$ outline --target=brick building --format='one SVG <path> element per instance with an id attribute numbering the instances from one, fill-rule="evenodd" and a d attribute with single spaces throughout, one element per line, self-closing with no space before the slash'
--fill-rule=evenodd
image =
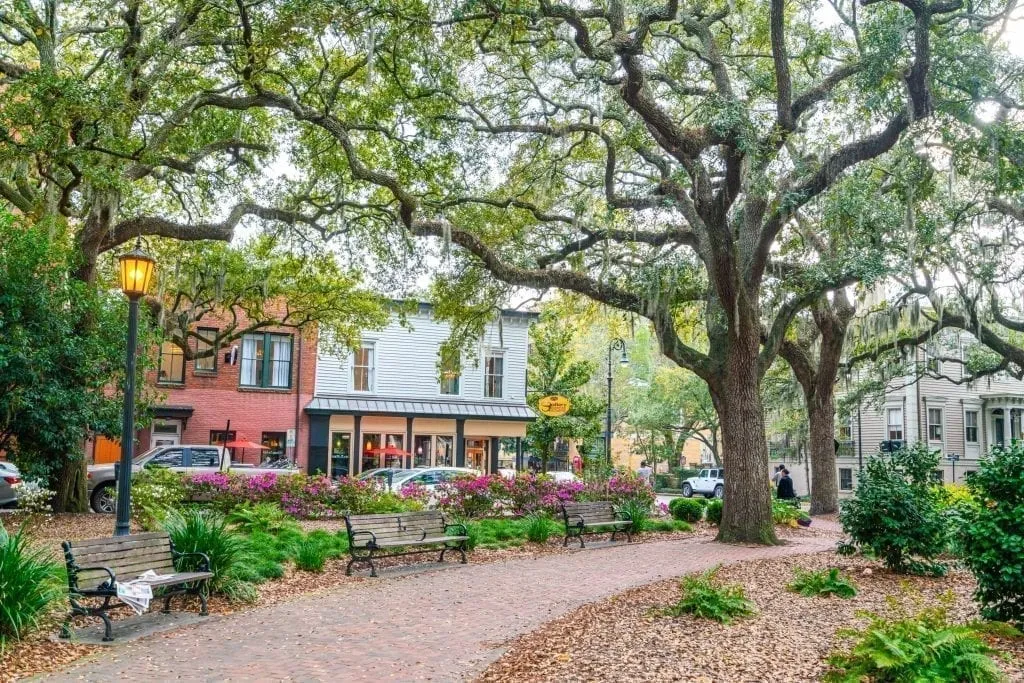
<path id="1" fill-rule="evenodd" d="M 161 444 L 200 444 L 223 443 L 226 430 L 227 440 L 240 439 L 263 444 L 268 450 L 235 450 L 235 460 L 257 464 L 265 457 L 282 456 L 301 462 L 306 462 L 306 418 L 301 409 L 312 399 L 316 366 L 317 333 L 314 325 L 300 334 L 294 328 L 267 326 L 218 348 L 214 356 L 186 361 L 181 349 L 169 341 L 154 351 L 158 368 L 147 376 L 147 385 L 159 395 L 153 406 L 153 423 L 138 432 L 137 451 L 144 451 Z M 250 321 L 241 310 L 233 316 L 229 313 L 208 315 L 194 327 L 197 333 L 210 339 L 230 326 L 240 329 L 249 327 Z M 100 439 L 88 446 L 88 452 L 95 462 L 115 461 L 120 453 L 118 444 Z M 192 336 L 189 342 L 193 351 L 207 343 Z M 273 317 L 276 307 L 284 304 L 268 304 L 268 313 Z"/>

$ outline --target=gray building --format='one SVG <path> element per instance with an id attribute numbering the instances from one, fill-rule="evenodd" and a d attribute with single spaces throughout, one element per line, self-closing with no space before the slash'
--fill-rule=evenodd
<path id="1" fill-rule="evenodd" d="M 860 462 L 878 453 L 886 442 L 892 446 L 924 442 L 943 455 L 934 477 L 946 483 L 962 483 L 966 474 L 977 469 L 980 456 L 994 447 L 1008 445 L 1021 438 L 1024 409 L 1024 382 L 1001 373 L 966 383 L 963 362 L 977 340 L 965 333 L 948 333 L 938 343 L 941 348 L 934 356 L 922 348 L 917 348 L 915 361 L 924 372 L 919 376 L 911 375 L 894 379 L 877 405 L 862 404 L 859 409 L 854 409 L 848 420 L 837 418 L 839 448 L 837 470 L 841 495 L 852 491 L 856 484 Z"/>

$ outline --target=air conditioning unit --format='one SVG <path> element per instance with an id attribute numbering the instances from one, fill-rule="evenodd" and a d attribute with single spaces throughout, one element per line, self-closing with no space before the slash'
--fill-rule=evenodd
<path id="1" fill-rule="evenodd" d="M 880 443 L 880 451 L 886 453 L 891 453 L 904 447 L 906 443 L 902 440 L 885 440 Z"/>

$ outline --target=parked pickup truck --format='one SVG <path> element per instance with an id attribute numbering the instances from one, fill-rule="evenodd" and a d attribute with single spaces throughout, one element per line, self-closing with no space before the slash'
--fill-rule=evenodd
<path id="1" fill-rule="evenodd" d="M 269 472 L 284 474 L 298 471 L 294 469 L 274 468 L 263 468 L 246 465 L 231 465 L 229 452 L 222 447 L 207 445 L 161 445 L 134 457 L 133 472 L 138 472 L 147 467 L 164 467 L 178 472 L 193 473 L 225 471 L 229 470 L 244 475 L 251 475 Z M 99 513 L 113 513 L 115 509 L 115 491 L 116 487 L 115 470 L 113 464 L 88 466 L 88 492 L 92 509 Z"/>

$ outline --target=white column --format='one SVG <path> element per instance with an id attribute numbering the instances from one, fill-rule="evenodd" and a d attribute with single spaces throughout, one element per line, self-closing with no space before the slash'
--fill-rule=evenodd
<path id="1" fill-rule="evenodd" d="M 1007 448 L 1011 445 L 1010 408 L 1008 404 L 1003 407 L 1003 446 Z"/>

